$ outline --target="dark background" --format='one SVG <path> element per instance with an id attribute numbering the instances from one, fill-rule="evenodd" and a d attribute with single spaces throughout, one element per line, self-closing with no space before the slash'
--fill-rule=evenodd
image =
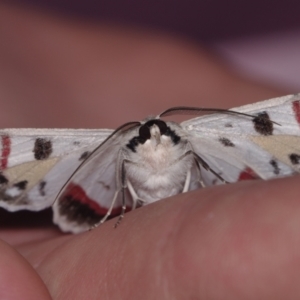
<path id="1" fill-rule="evenodd" d="M 231 38 L 238 38 L 246 36 L 293 29 L 300 28 L 300 0 L 269 0 L 253 1 L 229 0 L 225 1 L 207 0 L 154 0 L 150 1 L 132 0 L 75 0 L 71 1 L 65 0 L 15 0 L 14 2 L 57 11 L 63 13 L 84 18 L 93 19 L 103 21 L 110 21 L 122 24 L 132 25 L 165 31 L 188 37 L 197 41 L 208 42 L 215 40 Z"/>

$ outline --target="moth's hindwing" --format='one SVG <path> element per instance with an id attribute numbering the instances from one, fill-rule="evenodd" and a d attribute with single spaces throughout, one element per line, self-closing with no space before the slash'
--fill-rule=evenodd
<path id="1" fill-rule="evenodd" d="M 106 214 L 111 205 L 111 203 L 117 188 L 116 183 L 116 163 L 119 150 L 123 140 L 126 141 L 126 134 L 124 138 L 117 136 L 107 141 L 94 153 L 89 158 L 80 168 L 80 172 L 76 172 L 61 195 L 58 201 L 55 202 L 53 207 L 54 215 L 54 222 L 59 225 L 65 231 L 71 231 L 76 233 L 90 229 L 102 219 Z M 121 193 L 119 193 L 115 204 L 110 216 L 113 217 L 120 214 L 122 202 L 121 199 Z M 129 195 L 127 191 L 127 210 L 130 210 L 131 204 Z"/>

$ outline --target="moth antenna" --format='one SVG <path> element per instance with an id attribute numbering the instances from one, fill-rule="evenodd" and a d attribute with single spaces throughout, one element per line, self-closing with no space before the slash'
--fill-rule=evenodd
<path id="1" fill-rule="evenodd" d="M 169 108 L 160 114 L 159 117 L 163 117 L 175 115 L 181 114 L 179 115 L 199 115 L 206 112 L 211 113 L 212 113 L 235 114 L 249 117 L 253 117 L 253 115 L 248 114 L 229 110 L 227 109 L 209 108 L 189 107 L 183 106 L 179 106 L 177 107 Z"/>
<path id="2" fill-rule="evenodd" d="M 257 116 L 249 114 L 239 112 L 226 109 L 207 108 L 189 107 L 183 106 L 179 106 L 177 107 L 169 108 L 157 116 L 157 118 L 158 118 L 175 115 L 199 115 L 206 112 L 209 113 L 217 113 L 233 115 L 238 115 L 253 118 L 257 117 Z M 280 124 L 274 121 L 270 120 L 273 123 L 277 125 L 281 126 Z"/>

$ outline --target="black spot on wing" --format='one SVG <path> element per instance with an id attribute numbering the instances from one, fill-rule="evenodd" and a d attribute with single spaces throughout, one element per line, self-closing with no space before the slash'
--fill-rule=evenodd
<path id="1" fill-rule="evenodd" d="M 0 172 L 0 185 L 5 184 L 9 183 L 8 182 L 8 179 L 2 174 Z"/>
<path id="2" fill-rule="evenodd" d="M 45 196 L 46 195 L 45 191 L 46 181 L 41 181 L 39 185 L 39 192 L 41 196 Z"/>
<path id="3" fill-rule="evenodd" d="M 35 141 L 33 152 L 34 152 L 34 156 L 36 160 L 43 160 L 48 159 L 51 154 L 53 150 L 52 147 L 52 142 L 43 138 L 37 138 Z"/>
<path id="4" fill-rule="evenodd" d="M 65 216 L 69 222 L 75 222 L 79 224 L 79 225 L 83 224 L 87 224 L 91 227 L 100 221 L 102 217 L 95 212 L 90 206 L 81 202 L 80 203 L 80 199 L 77 199 L 71 195 L 66 195 L 63 199 L 59 201 L 59 210 L 60 214 Z"/>
<path id="5" fill-rule="evenodd" d="M 27 198 L 25 194 L 23 194 L 21 190 L 18 195 L 12 196 L 6 193 L 11 189 L 9 188 L 10 189 L 6 189 L 0 190 L 0 200 L 15 206 L 16 207 L 20 205 L 32 205 L 32 201 Z"/>
<path id="6" fill-rule="evenodd" d="M 27 180 L 23 180 L 23 181 L 18 182 L 13 185 L 15 187 L 19 189 L 20 190 L 25 190 L 27 186 L 28 182 Z"/>
<path id="7" fill-rule="evenodd" d="M 273 124 L 267 112 L 262 112 L 257 115 L 257 116 L 253 118 L 252 122 L 254 123 L 254 127 L 255 131 L 262 135 L 268 136 L 273 134 Z"/>
<path id="8" fill-rule="evenodd" d="M 107 184 L 103 181 L 99 181 L 99 185 L 100 183 L 103 187 L 104 188 L 107 190 L 111 190 L 109 189 L 111 188 L 109 184 Z"/>
<path id="9" fill-rule="evenodd" d="M 90 152 L 88 151 L 86 151 L 82 153 L 79 159 L 79 161 L 81 161 L 87 159 L 90 154 Z"/>
<path id="10" fill-rule="evenodd" d="M 233 147 L 235 146 L 233 142 L 231 142 L 228 138 L 220 137 L 219 140 L 224 146 L 229 147 Z"/>
<path id="11" fill-rule="evenodd" d="M 270 164 L 273 168 L 273 172 L 276 176 L 277 175 L 280 173 L 280 169 L 276 160 L 272 159 L 273 160 L 270 160 L 269 164 L 270 162 Z"/>
<path id="12" fill-rule="evenodd" d="M 300 155 L 293 153 L 289 155 L 289 158 L 291 162 L 293 165 L 297 165 L 300 164 Z"/>
<path id="13" fill-rule="evenodd" d="M 224 126 L 227 128 L 232 128 L 234 126 L 230 123 L 226 123 Z"/>

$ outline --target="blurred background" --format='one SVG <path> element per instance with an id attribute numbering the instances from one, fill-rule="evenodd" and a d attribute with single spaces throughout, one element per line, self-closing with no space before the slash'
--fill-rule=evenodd
<path id="1" fill-rule="evenodd" d="M 229 1 L 155 0 L 149 2 L 133 0 L 95 1 L 40 0 L 10 1 L 0 0 L 0 102 L 1 108 L 0 127 L 84 127 L 88 128 L 115 127 L 129 120 L 138 119 L 176 105 L 205 106 L 229 108 L 300 91 L 300 80 L 298 75 L 300 68 L 300 19 L 297 15 L 300 7 L 300 2 L 292 0 Z"/>
<path id="2" fill-rule="evenodd" d="M 250 77 L 294 91 L 300 90 L 300 61 L 299 57 L 300 49 L 300 20 L 299 16 L 300 2 L 296 0 L 258 0 L 249 1 L 229 0 L 225 1 L 211 0 L 155 0 L 149 1 L 127 0 L 102 1 L 88 0 L 84 1 L 78 0 L 71 1 L 65 0 L 22 0 L 13 2 L 64 14 L 68 16 L 75 16 L 83 19 L 108 22 L 123 26 L 128 25 L 157 31 L 192 40 L 202 44 L 214 51 L 227 61 L 236 70 Z"/>

